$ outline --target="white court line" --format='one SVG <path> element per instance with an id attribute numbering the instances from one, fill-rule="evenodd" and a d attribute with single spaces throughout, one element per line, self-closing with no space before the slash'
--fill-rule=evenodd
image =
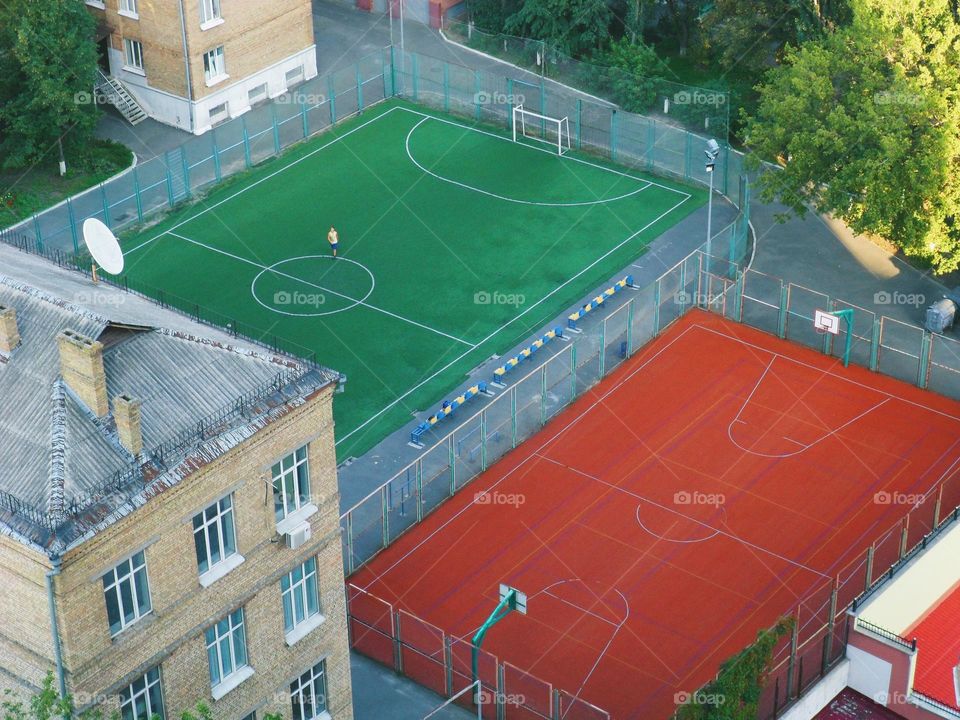
<path id="1" fill-rule="evenodd" d="M 473 350 L 487 342 L 497 334 L 515 322 L 592 268 L 621 247 L 673 212 L 691 197 L 687 196 L 653 220 L 626 238 L 537 301 L 515 316 L 477 343 L 474 347 L 455 358 L 446 365 L 405 392 L 357 427 L 337 440 L 335 444 L 338 445 L 368 425 L 417 390 L 444 372 L 458 362 Z"/>
<path id="2" fill-rule="evenodd" d="M 692 196 L 688 193 L 624 172 L 597 164 L 569 155 L 560 156 L 561 160 L 575 162 L 638 181 L 647 182 L 651 185 L 683 196 L 688 199 Z M 499 139 L 512 142 L 509 138 L 475 127 L 468 126 L 461 123 L 421 112 L 405 107 L 401 107 L 397 109 L 426 118 L 483 134 Z M 539 152 L 543 152 L 553 155 L 551 151 L 544 148 L 526 145 L 521 146 Z"/>
<path id="3" fill-rule="evenodd" d="M 550 202 L 522 200 L 501 195 L 491 192 L 442 176 L 430 170 L 417 161 L 410 149 L 410 141 L 415 131 L 424 123 L 435 118 L 428 116 L 419 121 L 407 134 L 405 144 L 406 153 L 411 162 L 424 173 L 444 182 L 503 201 L 526 205 L 548 207 L 573 207 L 599 205 L 615 202 L 636 195 L 654 185 L 650 181 L 638 180 L 638 182 L 647 182 L 644 186 L 615 197 L 589 201 L 571 202 Z M 508 138 L 493 135 L 504 141 L 511 142 Z M 541 148 L 528 148 L 536 150 Z"/>
<path id="4" fill-rule="evenodd" d="M 129 255 L 166 234 L 173 234 L 172 231 L 235 198 L 245 192 L 272 178 L 290 168 L 311 157 L 326 148 L 368 125 L 384 117 L 390 113 L 401 108 L 395 106 L 374 117 L 337 137 L 299 158 L 251 184 L 242 188 L 235 193 L 212 205 L 206 207 L 200 212 L 186 219 L 170 228 L 128 250 L 124 254 Z"/>
<path id="5" fill-rule="evenodd" d="M 469 352 L 478 346 L 470 342 L 376 306 L 303 279 L 283 272 L 262 264 L 175 233 L 167 230 L 167 234 L 211 251 L 216 252 L 274 274 L 294 280 L 316 289 L 324 291 L 376 311 L 466 345 L 470 348 Z"/>
<path id="6" fill-rule="evenodd" d="M 547 595 L 575 609 L 579 610 L 584 614 L 588 615 L 599 621 L 603 622 L 612 626 L 616 626 L 616 623 L 595 613 L 558 596 L 546 589 L 537 594 L 546 594 Z"/>

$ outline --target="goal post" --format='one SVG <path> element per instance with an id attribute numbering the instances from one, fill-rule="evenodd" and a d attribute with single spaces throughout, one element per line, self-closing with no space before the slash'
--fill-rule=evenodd
<path id="1" fill-rule="evenodd" d="M 512 108 L 512 123 L 513 141 L 517 142 L 524 138 L 538 141 L 550 145 L 560 156 L 571 149 L 569 123 L 568 117 L 555 118 L 525 109 L 521 103 Z"/>

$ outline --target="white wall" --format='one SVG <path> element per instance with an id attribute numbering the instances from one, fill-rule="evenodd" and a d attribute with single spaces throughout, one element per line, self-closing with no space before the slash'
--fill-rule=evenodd
<path id="1" fill-rule="evenodd" d="M 848 683 L 850 687 L 876 702 L 884 704 L 889 693 L 892 671 L 892 664 L 852 645 L 847 646 L 847 659 L 850 664 Z"/>

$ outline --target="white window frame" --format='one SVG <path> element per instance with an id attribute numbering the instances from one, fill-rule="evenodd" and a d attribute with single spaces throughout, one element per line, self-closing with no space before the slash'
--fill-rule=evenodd
<path id="1" fill-rule="evenodd" d="M 109 599 L 111 595 L 115 598 L 119 612 L 119 628 L 115 630 L 109 624 L 109 610 L 107 617 L 111 635 L 116 636 L 148 615 L 152 613 L 153 609 L 149 586 L 149 577 L 145 555 L 145 551 L 141 550 L 122 561 L 102 576 L 103 589 L 105 601 L 109 609 Z M 132 619 L 127 620 L 127 614 L 123 605 L 123 585 L 129 585 L 129 596 L 132 602 Z M 140 599 L 136 579 L 141 572 L 146 596 Z"/>
<path id="2" fill-rule="evenodd" d="M 324 720 L 330 717 L 327 707 L 327 690 L 326 659 L 322 659 L 294 680 L 290 685 L 292 709 L 292 720 Z M 312 706 L 312 714 L 308 716 L 304 713 L 308 706 L 304 701 L 304 697 L 307 693 L 315 699 L 319 696 L 323 708 L 318 710 L 316 701 Z M 318 681 L 321 687 L 319 694 L 316 688 Z"/>
<path id="3" fill-rule="evenodd" d="M 325 621 L 321 599 L 316 557 L 311 557 L 295 568 L 281 579 L 281 596 L 284 619 L 285 642 L 289 646 L 293 645 Z M 309 610 L 309 590 L 312 585 L 316 602 L 316 610 Z M 299 580 L 294 579 L 298 569 L 301 576 Z M 303 616 L 298 621 L 298 606 Z M 292 624 L 287 628 L 288 619 Z"/>
<path id="4" fill-rule="evenodd" d="M 120 710 L 122 720 L 150 720 L 155 714 L 164 719 L 164 708 L 165 702 L 163 698 L 162 678 L 160 666 L 156 666 L 129 685 L 120 691 Z M 154 708 L 149 690 L 155 686 L 158 688 L 160 707 Z M 141 717 L 137 715 L 138 701 L 142 697 L 146 714 Z M 138 690 L 134 688 L 135 683 L 143 681 L 143 688 Z M 127 698 L 123 698 L 126 692 Z M 152 679 L 151 675 L 156 675 Z"/>
<path id="5" fill-rule="evenodd" d="M 311 490 L 308 446 L 304 445 L 284 457 L 272 466 L 274 505 L 274 514 L 278 525 L 291 516 L 300 519 L 300 515 L 315 511 L 316 507 L 310 503 Z M 288 492 L 291 488 L 289 483 L 292 483 L 293 496 Z"/>
<path id="6" fill-rule="evenodd" d="M 200 582 L 202 586 L 206 587 L 244 562 L 243 556 L 239 554 L 236 527 L 235 501 L 232 494 L 221 498 L 193 517 L 191 524 L 193 531 L 194 545 Z M 207 568 L 202 569 L 200 551 L 198 547 L 201 543 L 206 555 Z M 229 549 L 227 540 L 228 534 L 232 537 L 233 548 Z M 215 554 L 219 554 L 219 560 L 211 562 Z"/>
<path id="7" fill-rule="evenodd" d="M 220 45 L 203 54 L 203 59 L 205 79 L 207 86 L 211 86 L 223 81 L 229 77 L 226 70 L 225 61 L 225 51 L 223 45 Z"/>
<path id="8" fill-rule="evenodd" d="M 247 94 L 247 98 L 249 106 L 253 106 L 269 99 L 269 84 L 265 82 L 248 89 Z"/>
<path id="9" fill-rule="evenodd" d="M 139 19 L 137 4 L 137 0 L 118 0 L 118 14 L 122 16 L 134 19 Z"/>
<path id="10" fill-rule="evenodd" d="M 249 663 L 249 654 L 245 628 L 245 614 L 243 608 L 238 608 L 209 628 L 204 633 L 208 662 L 208 669 L 211 673 L 211 692 L 216 701 L 235 688 L 253 674 L 253 670 Z M 229 656 L 231 669 L 227 674 L 223 674 L 225 654 Z M 219 679 L 215 680 L 210 664 L 215 659 Z M 225 622 L 226 628 L 221 634 L 221 626 Z M 211 651 L 215 657 L 211 659 Z"/>
<path id="11" fill-rule="evenodd" d="M 127 38 L 123 38 L 124 48 L 124 69 L 130 71 L 141 74 L 145 74 L 145 70 L 143 56 L 143 48 L 142 43 L 138 40 Z M 139 61 L 139 65 L 135 64 L 131 64 L 131 61 L 135 62 Z"/>
<path id="12" fill-rule="evenodd" d="M 200 0 L 200 8 L 201 30 L 205 30 L 214 27 L 223 23 L 221 0 Z"/>

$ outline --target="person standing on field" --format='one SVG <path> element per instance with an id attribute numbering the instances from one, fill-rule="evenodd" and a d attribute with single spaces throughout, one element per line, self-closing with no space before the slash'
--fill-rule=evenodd
<path id="1" fill-rule="evenodd" d="M 337 231 L 332 225 L 327 235 L 327 239 L 330 246 L 333 258 L 337 257 L 338 244 L 339 240 Z"/>

